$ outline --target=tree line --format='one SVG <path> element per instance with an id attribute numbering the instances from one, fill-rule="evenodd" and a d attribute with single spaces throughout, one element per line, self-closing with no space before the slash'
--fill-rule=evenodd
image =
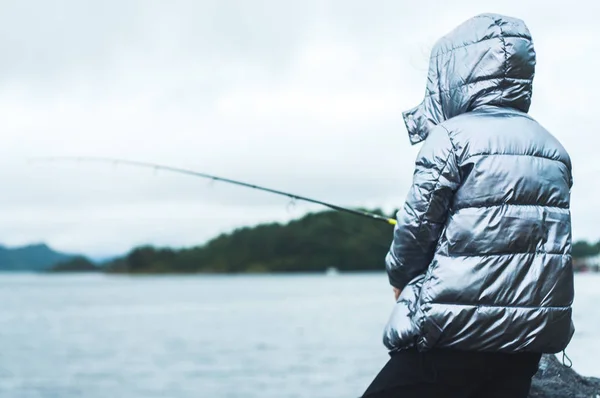
<path id="1" fill-rule="evenodd" d="M 179 249 L 144 246 L 135 248 L 123 257 L 101 264 L 95 264 L 87 258 L 79 257 L 55 266 L 56 271 L 99 270 L 110 273 L 240 273 L 283 272 L 321 272 L 333 267 L 341 271 L 380 271 L 384 269 L 384 258 L 391 244 L 393 226 L 380 222 L 375 222 L 353 215 L 335 211 L 324 211 L 309 214 L 285 224 L 277 223 L 267 223 L 252 227 L 241 227 L 229 233 L 222 234 L 200 246 Z M 583 241 L 573 244 L 573 257 L 578 258 L 600 253 L 600 242 L 593 244 Z M 395 211 L 388 215 L 377 209 L 371 212 L 393 218 Z"/>
<path id="2" fill-rule="evenodd" d="M 169 248 L 159 248 L 148 246 L 136 248 L 124 257 L 104 265 L 107 272 L 146 273 L 162 273 L 166 272 L 187 273 L 207 272 L 214 273 L 275 272 L 306 272 L 323 271 L 332 266 L 343 271 L 366 270 L 381 270 L 383 259 L 389 247 L 393 226 L 380 222 L 375 222 L 352 215 L 334 211 L 316 212 L 285 224 L 277 223 L 267 223 L 252 227 L 244 227 L 220 235 L 201 246 L 176 250 Z M 385 215 L 380 210 L 374 210 L 376 214 Z"/>

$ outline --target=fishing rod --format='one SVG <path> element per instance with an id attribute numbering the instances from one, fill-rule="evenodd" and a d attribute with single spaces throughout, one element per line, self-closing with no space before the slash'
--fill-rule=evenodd
<path id="1" fill-rule="evenodd" d="M 324 206 L 334 210 L 369 218 L 373 220 L 381 221 L 393 225 L 397 223 L 395 219 L 368 212 L 347 208 L 326 202 L 287 192 L 261 186 L 249 183 L 191 170 L 164 165 L 148 162 L 135 161 L 117 158 L 95 157 L 60 156 L 58 157 L 41 157 L 33 159 L 32 161 L 50 162 L 63 161 L 92 162 L 111 163 L 115 165 L 121 164 L 145 168 L 149 168 L 198 177 L 232 184 L 288 197 L 292 199 L 307 202 Z"/>

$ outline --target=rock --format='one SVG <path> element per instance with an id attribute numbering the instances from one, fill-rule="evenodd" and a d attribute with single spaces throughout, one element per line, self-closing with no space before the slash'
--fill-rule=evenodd
<path id="1" fill-rule="evenodd" d="M 529 398 L 600 398 L 600 379 L 591 377 L 585 377 L 581 376 L 571 369 L 564 365 L 557 359 L 555 355 L 544 355 L 540 362 L 539 369 L 533 379 L 532 386 L 530 391 Z"/>

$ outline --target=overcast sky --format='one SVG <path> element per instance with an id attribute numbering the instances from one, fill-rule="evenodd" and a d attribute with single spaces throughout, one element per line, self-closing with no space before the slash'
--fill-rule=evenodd
<path id="1" fill-rule="evenodd" d="M 0 243 L 12 246 L 44 241 L 59 250 L 99 256 L 123 253 L 133 246 L 147 243 L 179 247 L 197 244 L 231 228 L 275 220 L 283 221 L 320 208 L 298 203 L 290 209 L 286 198 L 190 177 L 119 166 L 74 163 L 28 164 L 34 156 L 75 155 L 109 156 L 162 163 L 248 181 L 349 206 L 378 206 L 390 210 L 401 206 L 410 183 L 418 147 L 410 145 L 400 113 L 420 102 L 424 93 L 429 50 L 436 39 L 466 19 L 483 12 L 499 12 L 525 19 L 532 33 L 538 57 L 531 114 L 561 140 L 573 158 L 575 184 L 572 195 L 574 238 L 600 239 L 600 195 L 599 108 L 597 72 L 600 67 L 600 28 L 595 27 L 600 4 L 592 1 L 549 2 L 545 1 L 468 1 L 246 0 L 185 1 L 117 0 L 89 1 L 1 0 L 0 5 L 0 113 L 2 141 L 0 148 Z"/>

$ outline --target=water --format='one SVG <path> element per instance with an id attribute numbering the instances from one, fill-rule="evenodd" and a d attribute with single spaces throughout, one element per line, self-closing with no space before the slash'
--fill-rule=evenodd
<path id="1" fill-rule="evenodd" d="M 358 397 L 388 358 L 381 341 L 382 329 L 393 304 L 393 295 L 383 273 L 351 275 L 269 276 L 114 277 L 98 275 L 0 275 L 0 397 L 23 398 L 107 398 L 183 398 L 192 397 L 229 398 Z M 600 277 L 596 275 L 577 275 L 575 317 L 577 333 L 567 352 L 579 372 L 600 377 L 600 367 L 596 360 L 600 355 L 600 305 Z"/>

